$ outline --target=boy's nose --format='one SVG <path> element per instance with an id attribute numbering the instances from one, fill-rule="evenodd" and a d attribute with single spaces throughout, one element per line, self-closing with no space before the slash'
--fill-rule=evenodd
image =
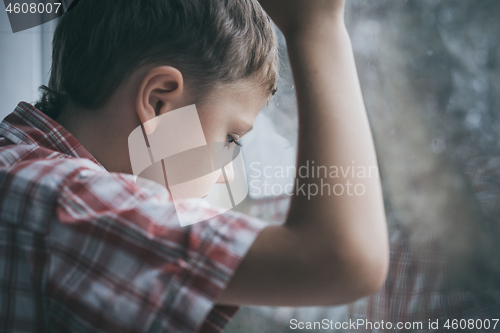
<path id="1" fill-rule="evenodd" d="M 234 179 L 234 171 L 232 162 L 223 167 L 227 178 L 227 183 L 229 183 L 233 181 Z M 226 181 L 222 172 L 217 182 L 218 184 L 222 184 L 226 183 Z"/>

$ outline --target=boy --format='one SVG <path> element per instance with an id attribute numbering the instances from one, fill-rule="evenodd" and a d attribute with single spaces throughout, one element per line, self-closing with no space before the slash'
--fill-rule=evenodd
<path id="1" fill-rule="evenodd" d="M 232 211 L 184 228 L 176 225 L 172 198 L 166 189 L 148 190 L 136 186 L 128 154 L 127 138 L 131 131 L 153 118 L 195 103 L 206 141 L 233 144 L 251 128 L 256 116 L 275 90 L 277 73 L 276 40 L 268 17 L 256 0 L 125 0 L 117 2 L 83 0 L 63 17 L 55 34 L 51 80 L 36 108 L 23 102 L 0 125 L 1 303 L 0 320 L 4 332 L 60 331 L 65 332 L 169 332 L 220 331 L 240 304 L 293 306 L 332 305 L 352 301 L 380 288 L 388 269 L 388 243 L 380 184 L 377 178 L 361 179 L 366 193 L 358 196 L 294 196 L 285 225 L 265 227 L 262 222 Z M 349 40 L 343 21 L 344 0 L 268 0 L 260 2 L 286 36 L 297 89 L 300 122 L 298 167 L 313 161 L 318 165 L 376 165 L 376 158 Z M 187 199 L 179 207 L 196 218 L 216 215 L 217 208 L 204 206 L 198 199 Z M 317 184 L 316 179 L 301 179 L 301 184 Z M 335 186 L 341 180 L 329 177 L 329 186 Z"/>

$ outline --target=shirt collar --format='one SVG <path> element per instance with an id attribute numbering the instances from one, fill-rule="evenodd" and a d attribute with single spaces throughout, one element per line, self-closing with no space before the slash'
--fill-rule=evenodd
<path id="1" fill-rule="evenodd" d="M 6 117 L 0 125 L 0 135 L 8 139 L 16 144 L 28 144 L 35 145 L 63 153 L 71 157 L 80 158 L 86 158 L 103 167 L 81 144 L 78 140 L 59 124 L 55 121 L 30 104 L 25 102 L 20 102 L 14 111 Z"/>

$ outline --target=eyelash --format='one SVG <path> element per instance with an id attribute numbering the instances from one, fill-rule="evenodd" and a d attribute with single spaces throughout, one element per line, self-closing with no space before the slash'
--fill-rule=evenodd
<path id="1" fill-rule="evenodd" d="M 228 134 L 228 142 L 230 143 L 234 143 L 239 146 L 240 146 L 241 148 L 242 144 L 232 136 Z"/>

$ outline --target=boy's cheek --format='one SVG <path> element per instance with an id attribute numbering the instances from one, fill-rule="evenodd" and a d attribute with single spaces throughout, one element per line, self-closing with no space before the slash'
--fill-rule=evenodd
<path id="1" fill-rule="evenodd" d="M 210 191 L 220 178 L 222 173 L 221 170 L 217 170 L 209 174 L 186 182 L 172 186 L 169 186 L 172 197 L 175 200 L 180 200 L 190 198 L 202 198 L 208 195 Z"/>

